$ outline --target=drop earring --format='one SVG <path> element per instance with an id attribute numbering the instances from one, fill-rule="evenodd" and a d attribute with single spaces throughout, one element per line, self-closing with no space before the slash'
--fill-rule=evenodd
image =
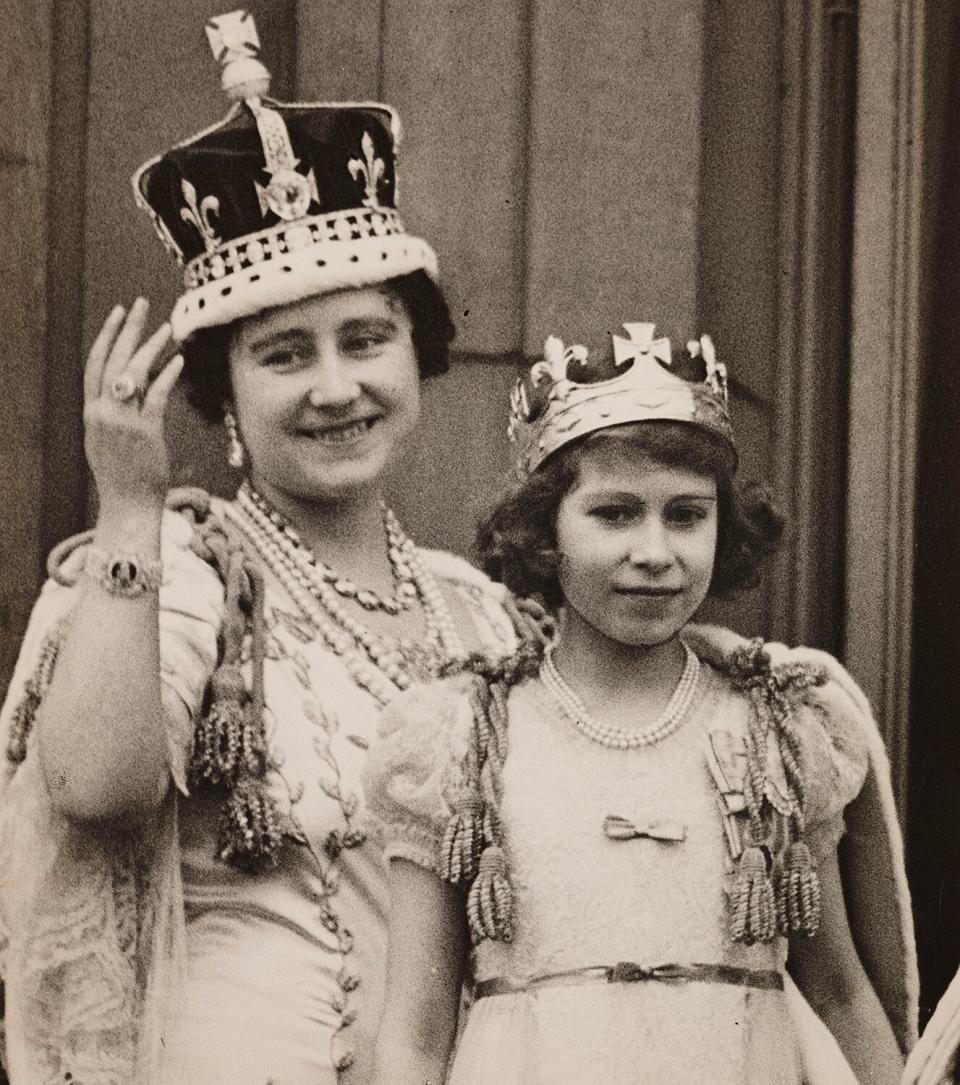
<path id="1" fill-rule="evenodd" d="M 228 464 L 235 469 L 241 469 L 245 463 L 245 449 L 240 439 L 237 421 L 233 411 L 229 408 L 224 411 L 224 424 L 228 434 L 229 441 Z"/>

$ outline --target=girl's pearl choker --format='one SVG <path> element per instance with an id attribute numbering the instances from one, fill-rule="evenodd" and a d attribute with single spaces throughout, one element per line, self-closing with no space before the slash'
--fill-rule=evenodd
<path id="1" fill-rule="evenodd" d="M 586 738 L 606 747 L 620 750 L 641 748 L 657 744 L 679 728 L 690 708 L 696 693 L 700 671 L 700 660 L 686 643 L 682 642 L 686 655 L 685 664 L 677 686 L 662 714 L 650 727 L 639 729 L 622 728 L 600 723 L 591 717 L 580 697 L 575 693 L 558 672 L 553 656 L 553 644 L 546 650 L 540 672 L 540 680 L 562 710 Z"/>

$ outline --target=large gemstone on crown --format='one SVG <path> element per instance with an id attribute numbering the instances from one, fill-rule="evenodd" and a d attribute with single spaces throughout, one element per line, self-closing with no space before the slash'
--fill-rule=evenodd
<path id="1" fill-rule="evenodd" d="M 308 211 L 312 197 L 311 187 L 308 178 L 292 169 L 282 168 L 273 173 L 269 184 L 263 192 L 263 197 L 270 210 L 284 221 L 291 221 L 304 217 Z"/>

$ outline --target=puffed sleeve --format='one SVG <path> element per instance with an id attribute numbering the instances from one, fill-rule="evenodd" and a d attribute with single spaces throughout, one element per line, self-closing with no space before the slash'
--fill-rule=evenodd
<path id="1" fill-rule="evenodd" d="M 803 665 L 819 669 L 825 676 L 824 683 L 807 688 L 795 709 L 800 743 L 803 774 L 806 787 L 805 839 L 814 857 L 826 854 L 837 846 L 845 831 L 844 810 L 859 794 L 864 784 L 869 766 L 867 727 L 870 721 L 866 699 L 851 677 L 833 657 L 825 653 L 804 648 L 788 649 L 781 645 L 766 645 L 773 667 Z"/>
<path id="2" fill-rule="evenodd" d="M 412 689 L 391 702 L 383 712 L 378 737 L 371 750 L 362 777 L 372 829 L 380 837 L 386 858 L 403 858 L 434 871 L 437 867 L 441 841 L 451 813 L 451 803 L 462 783 L 472 728 L 472 713 L 464 679 L 448 679 Z"/>

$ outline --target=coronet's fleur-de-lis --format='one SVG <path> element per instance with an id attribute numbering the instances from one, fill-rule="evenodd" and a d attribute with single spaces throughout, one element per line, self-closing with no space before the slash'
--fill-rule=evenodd
<path id="1" fill-rule="evenodd" d="M 728 399 L 728 377 L 726 365 L 717 360 L 714 345 L 710 336 L 705 334 L 700 336 L 699 340 L 690 340 L 687 344 L 687 351 L 693 359 L 702 354 L 705 366 L 705 383 L 709 385 L 715 394 L 722 397 L 725 403 Z"/>
<path id="2" fill-rule="evenodd" d="M 528 420 L 530 415 L 530 408 L 527 393 L 522 380 L 517 380 L 510 394 L 510 412 L 507 432 L 508 438 L 512 440 L 520 425 Z"/>
<path id="3" fill-rule="evenodd" d="M 377 186 L 385 173 L 385 165 L 384 160 L 375 154 L 374 144 L 369 132 L 365 131 L 361 141 L 361 147 L 364 155 L 364 159 L 354 158 L 348 161 L 349 172 L 356 182 L 362 174 L 364 182 L 365 195 L 362 201 L 363 205 L 372 208 L 380 208 L 377 193 Z"/>
<path id="4" fill-rule="evenodd" d="M 211 195 L 205 196 L 198 206 L 196 189 L 188 180 L 182 179 L 182 191 L 187 207 L 181 209 L 181 216 L 183 220 L 193 225 L 198 231 L 208 252 L 214 251 L 220 246 L 221 241 L 211 222 L 210 215 L 219 215 L 219 200 Z"/>
<path id="5" fill-rule="evenodd" d="M 569 378 L 570 365 L 575 361 L 582 365 L 587 361 L 588 353 L 584 346 L 575 343 L 567 348 L 559 337 L 549 335 L 544 344 L 543 358 L 531 368 L 530 377 L 534 386 L 539 386 L 545 378 L 556 384 Z"/>

